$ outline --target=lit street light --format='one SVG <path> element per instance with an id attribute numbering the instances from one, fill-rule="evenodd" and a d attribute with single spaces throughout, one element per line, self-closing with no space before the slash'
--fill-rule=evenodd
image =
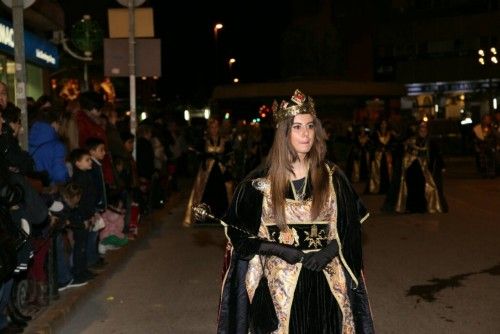
<path id="1" fill-rule="evenodd" d="M 222 29 L 223 28 L 223 24 L 219 23 L 218 23 L 214 25 L 214 35 L 215 41 L 217 41 L 218 33 L 218 31 Z"/>
<path id="2" fill-rule="evenodd" d="M 234 78 L 233 81 L 233 83 L 239 83 L 239 79 L 238 78 Z"/>
<path id="3" fill-rule="evenodd" d="M 219 62 L 218 59 L 218 32 L 223 28 L 223 24 L 219 23 L 216 23 L 214 26 L 213 30 L 214 34 L 215 52 L 215 67 L 214 80 L 217 85 L 218 82 Z"/>
<path id="4" fill-rule="evenodd" d="M 229 70 L 228 72 L 229 80 L 233 75 L 233 66 L 236 62 L 236 59 L 234 58 L 230 58 L 228 61 L 228 66 Z"/>

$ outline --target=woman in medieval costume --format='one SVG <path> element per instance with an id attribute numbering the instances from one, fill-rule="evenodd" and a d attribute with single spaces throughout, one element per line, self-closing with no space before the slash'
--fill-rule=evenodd
<path id="1" fill-rule="evenodd" d="M 347 157 L 346 172 L 351 182 L 356 183 L 362 181 L 366 181 L 369 179 L 370 169 L 370 158 L 373 145 L 366 129 L 363 125 L 358 125 L 355 130 L 353 141 Z"/>
<path id="2" fill-rule="evenodd" d="M 498 138 L 492 123 L 492 117 L 488 114 L 486 114 L 481 117 L 481 122 L 473 127 L 477 169 L 483 178 L 494 178 L 496 173 L 496 152 L 498 144 L 497 142 Z"/>
<path id="3" fill-rule="evenodd" d="M 394 141 L 394 134 L 390 131 L 387 120 L 382 120 L 378 126 L 372 139 L 374 146 L 374 152 L 371 160 L 370 177 L 367 186 L 366 192 L 372 194 L 383 194 L 388 191 L 392 177 L 393 169 L 393 155 L 392 153 Z"/>
<path id="4" fill-rule="evenodd" d="M 416 135 L 409 138 L 405 143 L 405 152 L 403 158 L 400 179 L 400 185 L 395 207 L 395 211 L 399 213 L 412 212 L 427 213 L 438 213 L 447 212 L 448 206 L 444 197 L 443 189 L 442 172 L 444 169 L 444 163 L 437 142 L 430 140 L 428 126 L 426 122 L 421 122 Z"/>
<path id="5" fill-rule="evenodd" d="M 266 167 L 253 171 L 236 189 L 232 203 L 225 218 L 229 240 L 229 265 L 225 274 L 218 318 L 218 333 L 236 334 L 241 333 L 373 333 L 373 325 L 362 272 L 361 225 L 369 215 L 344 174 L 336 165 L 325 161 L 325 133 L 315 112 L 313 100 L 297 89 L 289 102 L 283 101 L 279 107 L 275 101 L 273 108 L 276 132 L 273 145 L 268 156 Z"/>
<path id="6" fill-rule="evenodd" d="M 201 164 L 192 189 L 184 220 L 184 225 L 189 226 L 193 222 L 191 213 L 191 209 L 193 205 L 203 202 L 210 206 L 214 215 L 218 216 L 222 216 L 225 212 L 231 200 L 233 191 L 233 185 L 230 173 L 226 165 L 227 161 L 228 151 L 230 146 L 228 140 L 221 136 L 220 131 L 219 121 L 211 118 L 208 122 L 207 134 L 205 140 L 205 144 L 204 151 L 199 154 L 201 159 Z"/>

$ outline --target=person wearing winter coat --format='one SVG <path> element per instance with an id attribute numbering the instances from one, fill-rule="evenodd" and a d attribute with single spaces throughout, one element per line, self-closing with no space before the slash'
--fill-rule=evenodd
<path id="1" fill-rule="evenodd" d="M 38 114 L 37 121 L 34 122 L 29 132 L 29 152 L 35 162 L 35 169 L 38 171 L 46 171 L 48 175 L 51 184 L 63 184 L 67 182 L 69 178 L 68 171 L 65 162 L 67 152 L 65 146 L 59 137 L 58 132 L 60 125 L 59 112 L 52 107 L 41 108 Z"/>

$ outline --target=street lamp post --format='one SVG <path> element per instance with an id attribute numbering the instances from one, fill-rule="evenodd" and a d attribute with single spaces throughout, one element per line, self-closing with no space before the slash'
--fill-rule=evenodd
<path id="1" fill-rule="evenodd" d="M 21 147 L 26 150 L 28 149 L 28 139 L 27 135 L 28 125 L 27 107 L 26 98 L 26 72 L 24 34 L 23 12 L 24 8 L 23 1 L 18 0 L 12 2 L 12 8 L 14 28 L 15 50 L 15 59 L 16 69 L 15 73 L 16 83 L 16 105 L 21 111 L 21 122 L 25 131 L 21 133 L 20 140 Z"/>
<path id="2" fill-rule="evenodd" d="M 15 66 L 15 92 L 16 105 L 21 111 L 21 122 L 22 126 L 25 130 L 20 136 L 19 141 L 22 148 L 26 150 L 28 149 L 28 122 L 26 96 L 26 80 L 24 34 L 24 9 L 32 5 L 36 0 L 2 0 L 3 3 L 12 9 L 13 29 L 14 50 Z"/>
<path id="3" fill-rule="evenodd" d="M 223 24 L 219 23 L 218 23 L 214 25 L 214 36 L 216 41 L 217 41 L 218 31 L 222 29 L 223 28 Z"/>
<path id="4" fill-rule="evenodd" d="M 135 37 L 135 7 L 141 6 L 146 0 L 116 0 L 122 5 L 128 8 L 128 18 L 129 22 L 128 33 L 128 52 L 129 86 L 130 108 L 130 128 L 131 132 L 135 137 L 137 126 L 136 103 L 136 71 L 135 48 L 136 44 Z M 134 141 L 134 147 L 133 156 L 136 157 L 136 147 L 137 137 Z"/>
<path id="5" fill-rule="evenodd" d="M 213 30 L 214 34 L 215 52 L 215 67 L 214 80 L 217 85 L 218 82 L 219 62 L 218 59 L 218 37 L 219 29 L 220 31 L 223 27 L 223 24 L 221 23 L 216 23 L 214 26 Z"/>
<path id="6" fill-rule="evenodd" d="M 233 75 L 233 66 L 236 62 L 236 59 L 234 58 L 230 58 L 228 61 L 229 76 L 228 77 L 230 81 Z"/>

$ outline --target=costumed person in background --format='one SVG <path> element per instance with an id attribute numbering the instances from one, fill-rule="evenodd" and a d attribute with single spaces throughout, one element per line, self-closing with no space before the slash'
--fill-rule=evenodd
<path id="1" fill-rule="evenodd" d="M 496 173 L 496 161 L 497 139 L 494 129 L 491 116 L 486 114 L 481 117 L 481 122 L 473 127 L 477 169 L 483 178 L 494 178 Z"/>
<path id="2" fill-rule="evenodd" d="M 323 124 L 326 135 L 326 147 L 327 151 L 326 156 L 327 160 L 333 163 L 338 163 L 338 160 L 336 150 L 336 143 L 337 139 L 335 136 L 334 129 L 334 125 L 329 121 L 323 122 Z"/>
<path id="3" fill-rule="evenodd" d="M 355 183 L 368 180 L 370 171 L 370 154 L 372 147 L 371 141 L 366 129 L 363 125 L 356 126 L 352 145 L 348 155 L 346 169 L 346 175 L 350 178 L 351 182 Z"/>
<path id="4" fill-rule="evenodd" d="M 392 148 L 394 141 L 394 137 L 393 132 L 390 131 L 388 123 L 386 120 L 382 120 L 378 125 L 371 142 L 374 142 L 374 152 L 371 160 L 370 177 L 367 186 L 367 193 L 376 194 L 383 194 L 388 191 L 392 177 L 393 167 L 393 161 Z"/>
<path id="5" fill-rule="evenodd" d="M 496 155 L 495 159 L 496 163 L 496 175 L 500 175 L 500 110 L 497 110 L 494 115 L 493 128 L 496 139 Z"/>
<path id="6" fill-rule="evenodd" d="M 324 333 L 374 333 L 373 325 L 363 276 L 362 253 L 362 224 L 368 216 L 367 211 L 344 174 L 336 165 L 325 161 L 326 148 L 325 141 L 326 135 L 316 114 L 312 98 L 296 90 L 290 102 L 283 101 L 280 106 L 275 102 L 273 109 L 276 126 L 276 134 L 265 166 L 250 173 L 236 189 L 232 203 L 224 220 L 227 224 L 226 232 L 230 240 L 230 263 L 223 283 L 218 322 L 218 333 L 301 333 L 305 334 Z"/>
<path id="7" fill-rule="evenodd" d="M 249 128 L 244 120 L 239 120 L 236 125 L 232 138 L 232 149 L 233 153 L 232 158 L 232 165 L 233 177 L 235 182 L 239 182 L 248 174 L 249 170 L 247 170 L 247 164 L 249 153 Z"/>
<path id="8" fill-rule="evenodd" d="M 219 121 L 215 119 L 209 119 L 208 124 L 207 135 L 205 139 L 205 150 L 202 154 L 202 160 L 189 200 L 184 221 L 184 225 L 189 226 L 192 222 L 191 207 L 196 204 L 203 202 L 210 206 L 214 215 L 218 216 L 222 216 L 225 212 L 231 200 L 233 189 L 233 185 L 230 173 L 226 165 L 226 159 L 230 143 L 219 134 Z"/>
<path id="9" fill-rule="evenodd" d="M 448 211 L 448 206 L 444 197 L 443 189 L 442 172 L 444 169 L 444 164 L 440 150 L 436 142 L 430 139 L 428 125 L 425 121 L 419 125 L 416 135 L 409 138 L 405 143 L 405 152 L 403 157 L 399 192 L 397 194 L 397 198 L 395 207 L 395 211 L 399 213 L 412 212 L 427 213 L 440 213 Z"/>
<path id="10" fill-rule="evenodd" d="M 248 132 L 248 154 L 246 162 L 246 169 L 248 172 L 254 169 L 261 164 L 262 160 L 262 134 L 261 123 L 254 123 L 249 125 Z"/>

